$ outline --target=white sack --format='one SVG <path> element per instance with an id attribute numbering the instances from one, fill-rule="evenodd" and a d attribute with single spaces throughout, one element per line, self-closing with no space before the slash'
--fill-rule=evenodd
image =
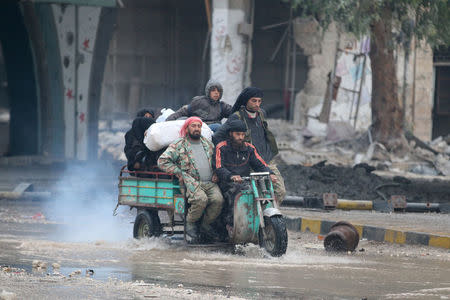
<path id="1" fill-rule="evenodd" d="M 185 121 L 186 120 L 177 120 L 173 121 L 169 121 L 157 123 L 152 124 L 147 131 L 144 140 L 144 144 L 152 151 L 157 151 L 169 145 L 180 137 L 179 133 Z M 209 126 L 203 123 L 202 130 L 202 136 L 206 138 L 211 142 L 213 133 Z"/>
<path id="2" fill-rule="evenodd" d="M 169 108 L 165 108 L 161 109 L 161 114 L 156 120 L 157 123 L 162 122 L 164 122 L 170 115 L 174 113 L 175 112 L 171 109 Z"/>

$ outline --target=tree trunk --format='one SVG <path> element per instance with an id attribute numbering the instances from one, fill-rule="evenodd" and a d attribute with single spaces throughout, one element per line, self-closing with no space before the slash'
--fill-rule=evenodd
<path id="1" fill-rule="evenodd" d="M 371 47 L 370 54 L 372 73 L 372 111 L 373 133 L 374 139 L 386 146 L 389 151 L 404 151 L 407 145 L 406 141 L 403 135 L 403 109 L 398 96 L 398 86 L 395 68 L 394 50 L 392 36 L 392 28 L 391 24 L 392 16 L 389 8 L 385 7 L 382 12 L 382 17 L 371 25 Z"/>

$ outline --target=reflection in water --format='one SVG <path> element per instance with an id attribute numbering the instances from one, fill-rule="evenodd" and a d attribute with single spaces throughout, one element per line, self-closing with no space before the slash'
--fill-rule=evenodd
<path id="1" fill-rule="evenodd" d="M 60 272 L 66 276 L 76 270 L 80 269 L 84 277 L 86 269 L 93 269 L 95 273 L 92 278 L 99 280 L 114 278 L 125 281 L 142 280 L 147 283 L 157 283 L 175 287 L 182 283 L 184 287 L 204 291 L 223 291 L 227 294 L 253 298 L 270 297 L 333 296 L 337 295 L 345 298 L 361 296 L 379 296 L 381 290 L 395 293 L 438 285 L 446 287 L 448 283 L 442 283 L 442 278 L 450 278 L 450 264 L 449 260 L 436 261 L 376 255 L 376 246 L 364 245 L 368 250 L 351 254 L 331 255 L 324 251 L 321 242 L 310 240 L 310 246 L 290 233 L 289 247 L 286 255 L 276 258 L 270 256 L 257 245 L 237 246 L 234 254 L 228 249 L 206 249 L 199 247 L 187 247 L 179 240 L 173 240 L 166 238 L 155 238 L 140 240 L 131 239 L 120 241 L 65 242 L 35 238 L 25 235 L 10 235 L 3 233 L 0 237 L 0 264 L 26 268 L 29 273 L 32 261 L 37 259 L 47 262 L 48 266 L 57 261 L 61 266 Z M 36 230 L 44 228 L 34 224 Z M 46 272 L 53 272 L 50 268 Z M 427 282 L 422 281 L 427 277 Z"/>

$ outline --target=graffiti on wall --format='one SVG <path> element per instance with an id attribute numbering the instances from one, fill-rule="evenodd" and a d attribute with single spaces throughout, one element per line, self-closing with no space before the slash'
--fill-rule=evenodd
<path id="1" fill-rule="evenodd" d="M 370 38 L 364 38 L 359 41 L 357 41 L 351 45 L 347 45 L 344 51 L 338 59 L 336 67 L 336 76 L 341 77 L 341 83 L 339 88 L 337 100 L 334 109 L 332 108 L 331 119 L 342 121 L 349 121 L 353 124 L 356 114 L 358 98 L 358 93 L 361 93 L 357 119 L 357 128 L 367 128 L 371 123 L 371 114 L 370 107 L 372 83 L 370 61 L 368 54 L 370 50 Z"/>
<path id="2" fill-rule="evenodd" d="M 213 26 L 211 44 L 211 73 L 215 79 L 221 82 L 224 88 L 224 93 L 223 98 L 225 102 L 233 104 L 237 96 L 241 91 L 243 87 L 243 76 L 245 60 L 245 47 L 242 36 L 238 35 L 237 28 L 238 24 L 244 21 L 244 12 L 241 10 L 225 9 L 213 9 Z"/>
<path id="3" fill-rule="evenodd" d="M 64 92 L 65 152 L 65 157 L 85 160 L 88 155 L 88 138 L 87 125 L 89 116 L 88 111 L 88 100 L 89 86 L 93 54 L 101 9 L 100 7 L 52 4 L 55 23 L 57 30 L 63 76 Z"/>

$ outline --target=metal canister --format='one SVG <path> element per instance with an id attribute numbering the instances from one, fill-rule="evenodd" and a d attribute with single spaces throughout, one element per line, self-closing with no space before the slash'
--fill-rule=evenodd
<path id="1" fill-rule="evenodd" d="M 354 251 L 358 245 L 360 237 L 358 232 L 355 227 L 351 224 L 347 222 L 343 221 L 339 221 L 330 228 L 330 232 L 326 236 L 324 240 L 324 246 L 327 251 Z"/>

